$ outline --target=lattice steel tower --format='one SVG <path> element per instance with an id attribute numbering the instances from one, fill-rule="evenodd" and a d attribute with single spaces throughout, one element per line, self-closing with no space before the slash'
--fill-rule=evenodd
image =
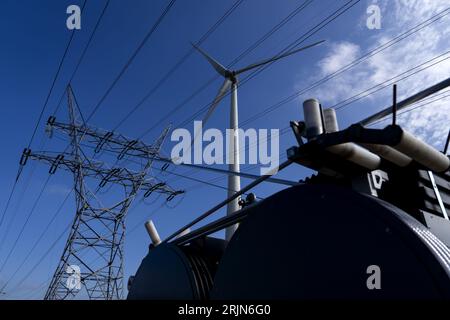
<path id="1" fill-rule="evenodd" d="M 130 206 L 140 191 L 146 196 L 154 192 L 165 194 L 168 201 L 184 191 L 176 191 L 157 179 L 149 176 L 153 160 L 159 156 L 160 148 L 170 128 L 166 128 L 153 145 L 147 145 L 140 141 L 129 139 L 119 134 L 90 127 L 84 122 L 73 94 L 69 85 L 67 92 L 70 123 L 58 123 L 53 115 L 47 122 L 47 131 L 52 136 L 55 131 L 69 139 L 70 143 L 64 152 L 57 154 L 49 152 L 35 152 L 25 148 L 21 161 L 22 166 L 29 159 L 42 161 L 50 165 L 49 173 L 53 174 L 59 168 L 70 171 L 74 178 L 75 204 L 76 212 L 62 256 L 45 295 L 46 300 L 57 300 L 73 298 L 84 291 L 88 299 L 123 299 L 123 266 L 125 226 L 125 217 Z M 122 195 L 119 201 L 105 204 L 98 191 L 107 185 L 120 188 Z M 145 161 L 141 162 L 138 171 L 116 166 L 122 158 L 135 156 L 144 157 Z M 114 166 L 110 166 L 96 159 L 105 154 L 117 156 Z M 93 191 L 90 185 L 94 179 L 100 182 Z M 88 148 L 94 151 L 94 156 L 88 157 Z M 106 192 L 111 202 L 112 193 Z"/>

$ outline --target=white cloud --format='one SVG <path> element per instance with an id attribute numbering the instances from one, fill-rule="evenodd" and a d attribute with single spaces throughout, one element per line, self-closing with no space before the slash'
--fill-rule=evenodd
<path id="1" fill-rule="evenodd" d="M 343 67 L 350 61 L 356 59 L 360 54 L 360 49 L 358 45 L 348 42 L 340 42 L 340 43 L 332 45 L 331 52 L 328 56 L 319 62 L 321 73 L 325 75 L 334 72 Z"/>
<path id="2" fill-rule="evenodd" d="M 393 7 L 395 14 L 395 20 L 399 26 L 410 23 L 414 19 L 423 19 L 431 16 L 436 13 L 445 9 L 449 6 L 448 0 L 396 0 Z"/>
<path id="3" fill-rule="evenodd" d="M 363 91 L 387 80 L 440 54 L 450 50 L 450 15 L 444 18 L 362 63 L 327 82 L 311 93 L 327 105 L 333 105 Z M 307 81 L 311 83 L 335 71 L 351 62 L 361 55 L 375 48 L 446 8 L 449 4 L 447 0 L 423 0 L 419 1 L 403 0 L 385 3 L 378 2 L 382 8 L 382 29 L 375 32 L 367 29 L 362 32 L 368 32 L 368 39 L 372 39 L 372 44 L 363 48 L 358 44 L 347 41 L 332 43 L 329 47 L 329 51 L 325 58 L 317 63 L 318 76 Z M 407 129 L 440 149 L 450 127 L 450 102 L 448 98 L 420 109 L 407 113 L 399 118 L 399 123 Z M 398 82 L 399 100 L 421 90 L 450 76 L 450 59 L 449 59 L 406 79 Z M 376 106 L 384 107 L 390 99 L 391 90 L 388 88 L 368 97 Z M 348 108 L 360 107 L 369 100 L 362 100 Z M 449 53 L 442 58 L 450 57 Z"/>

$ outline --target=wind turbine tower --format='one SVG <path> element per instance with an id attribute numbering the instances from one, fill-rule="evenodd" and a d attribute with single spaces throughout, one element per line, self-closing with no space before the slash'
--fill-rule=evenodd
<path id="1" fill-rule="evenodd" d="M 239 130 L 238 119 L 238 101 L 237 96 L 238 80 L 237 76 L 243 73 L 281 59 L 320 44 L 325 41 L 323 40 L 267 59 L 249 65 L 243 68 L 236 70 L 230 70 L 225 67 L 199 47 L 193 44 L 194 48 L 198 50 L 207 60 L 215 70 L 218 73 L 224 78 L 224 81 L 211 105 L 203 119 L 203 127 L 220 102 L 230 89 L 231 91 L 230 120 L 230 129 L 234 130 L 233 138 L 230 139 L 228 148 L 229 152 L 228 157 L 229 171 L 239 173 L 240 171 L 240 154 L 238 128 Z M 228 177 L 228 198 L 240 190 L 240 176 L 231 174 Z M 228 204 L 227 209 L 227 215 L 230 215 L 239 210 L 239 199 L 235 199 Z M 226 239 L 229 240 L 238 226 L 236 225 L 226 228 Z"/>

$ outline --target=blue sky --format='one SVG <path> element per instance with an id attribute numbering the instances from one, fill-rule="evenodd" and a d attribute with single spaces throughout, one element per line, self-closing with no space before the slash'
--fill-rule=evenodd
<path id="1" fill-rule="evenodd" d="M 18 159 L 29 140 L 70 34 L 65 25 L 67 5 L 82 3 L 74 0 L 21 1 L 3 0 L 0 16 L 0 37 L 2 44 L 0 55 L 0 81 L 2 145 L 0 195 L 1 211 L 6 203 L 18 168 Z M 424 1 L 361 1 L 344 14 L 307 40 L 304 44 L 325 39 L 325 44 L 288 58 L 275 64 L 239 88 L 239 115 L 241 122 L 346 65 L 366 53 L 446 8 L 446 1 Z M 311 97 L 318 97 L 327 108 L 442 54 L 436 65 L 398 82 L 400 99 L 448 77 L 450 68 L 448 57 L 450 24 L 447 16 L 316 88 L 307 91 L 274 111 L 246 124 L 244 128 L 285 128 L 291 119 L 302 119 L 301 102 Z M 176 62 L 190 50 L 190 43 L 198 40 L 235 1 L 178 0 L 153 36 L 149 40 L 89 123 L 106 130 L 112 129 Z M 72 84 L 83 115 L 89 114 L 168 2 L 160 0 L 111 1 L 103 20 Z M 194 53 L 181 66 L 118 130 L 130 137 L 139 136 L 151 127 L 156 126 L 144 139 L 149 142 L 156 138 L 166 125 L 181 123 L 212 100 L 223 80 L 218 79 L 165 121 L 160 120 L 214 75 L 214 71 L 199 54 Z M 227 191 L 159 172 L 156 168 L 153 173 L 176 189 L 187 189 L 186 195 L 165 207 L 161 198 L 150 204 L 139 202 L 129 214 L 127 222 L 128 229 L 138 226 L 126 239 L 125 278 L 134 273 L 146 253 L 149 240 L 142 223 L 152 214 L 160 235 L 164 238 L 224 198 Z M 225 65 L 229 63 L 303 2 L 293 0 L 245 0 L 201 46 Z M 74 217 L 72 197 L 21 270 L 6 288 L 6 298 L 42 298 L 46 288 L 43 284 L 53 273 L 66 240 L 65 235 L 45 259 L 15 291 L 10 291 L 41 257 Z M 59 170 L 51 179 L 11 257 L 0 276 L 0 287 L 11 276 L 38 238 L 71 187 L 72 179 L 70 173 Z M 48 175 L 48 168 L 43 164 L 27 163 L 0 231 L 0 260 L 5 259 Z M 316 0 L 239 62 L 237 68 L 274 55 L 347 1 Z M 88 0 L 82 19 L 82 29 L 77 31 L 32 146 L 37 151 L 46 139 L 43 122 L 52 114 L 105 2 Z M 438 148 L 442 146 L 450 124 L 450 108 L 447 98 L 400 117 L 400 123 Z M 390 104 L 390 85 L 338 111 L 339 123 L 344 127 Z M 208 127 L 224 130 L 228 125 L 229 101 L 226 97 L 208 123 Z M 370 30 L 366 27 L 367 7 L 374 2 L 381 8 L 381 30 Z M 218 175 L 172 166 L 169 170 L 203 180 L 213 180 Z M 292 167 L 278 176 L 295 181 L 312 173 L 300 167 Z M 284 187 L 267 183 L 254 190 L 259 197 L 267 196 Z M 280 137 L 280 155 L 284 156 L 284 150 L 296 142 L 289 132 Z M 61 150 L 65 144 L 53 138 L 45 143 L 46 150 Z M 67 109 L 64 104 L 57 113 L 57 119 L 67 120 Z M 163 149 L 168 155 L 173 144 L 169 141 Z M 214 182 L 226 187 L 225 177 Z M 259 168 L 253 167 L 251 172 L 257 174 Z M 185 126 L 192 131 L 193 122 Z M 250 181 L 242 179 L 242 186 Z M 212 218 L 223 215 L 222 211 Z"/>

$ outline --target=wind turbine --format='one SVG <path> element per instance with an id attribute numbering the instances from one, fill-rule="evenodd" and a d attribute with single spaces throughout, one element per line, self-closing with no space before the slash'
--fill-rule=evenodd
<path id="1" fill-rule="evenodd" d="M 211 105 L 203 119 L 203 126 L 229 90 L 231 90 L 230 127 L 235 133 L 229 143 L 229 171 L 240 173 L 239 154 L 239 147 L 238 126 L 238 103 L 237 99 L 238 75 L 256 68 L 281 59 L 322 43 L 324 40 L 290 51 L 280 55 L 251 64 L 243 68 L 235 70 L 230 70 L 226 68 L 199 47 L 192 43 L 194 48 L 200 52 L 217 72 L 224 78 L 224 81 Z M 236 192 L 240 191 L 240 177 L 231 173 L 228 177 L 228 197 L 230 197 Z M 239 200 L 236 199 L 227 204 L 227 215 L 230 215 L 239 210 Z M 226 228 L 226 240 L 230 239 L 237 227 L 237 225 Z M 194 140 L 196 138 L 194 133 Z"/>

